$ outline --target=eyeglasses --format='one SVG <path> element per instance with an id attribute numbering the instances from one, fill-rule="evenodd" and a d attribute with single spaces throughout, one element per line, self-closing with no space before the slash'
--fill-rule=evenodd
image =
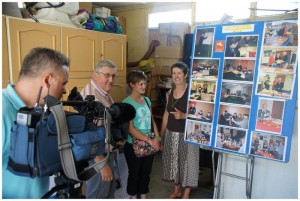
<path id="1" fill-rule="evenodd" d="M 107 74 L 101 72 L 97 72 L 98 75 L 99 73 L 104 75 L 105 78 L 109 79 L 111 76 L 114 81 L 117 77 L 116 76 L 116 74 L 111 74 L 107 73 Z"/>

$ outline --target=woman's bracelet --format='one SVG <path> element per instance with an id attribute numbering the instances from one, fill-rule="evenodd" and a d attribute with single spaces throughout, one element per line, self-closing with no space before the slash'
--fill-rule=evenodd
<path id="1" fill-rule="evenodd" d="M 157 136 L 154 137 L 159 141 L 161 141 L 161 137 L 159 135 Z"/>

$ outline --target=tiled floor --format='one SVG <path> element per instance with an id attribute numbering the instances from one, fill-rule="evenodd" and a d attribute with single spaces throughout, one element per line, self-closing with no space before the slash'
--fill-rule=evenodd
<path id="1" fill-rule="evenodd" d="M 154 199 L 161 199 L 165 198 L 169 194 L 170 194 L 173 188 L 173 183 L 164 181 L 161 178 L 162 165 L 161 156 L 161 152 L 158 152 L 155 157 L 152 169 L 151 178 L 149 188 L 150 191 L 147 198 Z M 206 167 L 202 167 L 204 168 L 200 168 L 199 183 L 199 187 L 191 190 L 190 198 L 195 199 L 212 199 L 213 195 L 213 187 L 211 179 L 211 169 Z M 124 154 L 120 154 L 118 158 L 118 163 L 120 170 L 120 175 L 122 187 L 116 190 L 115 195 L 115 199 L 125 199 L 130 197 L 126 194 L 127 177 L 127 171 L 122 171 L 127 168 L 125 159 Z"/>
<path id="2" fill-rule="evenodd" d="M 156 199 L 162 199 L 172 192 L 173 188 L 173 183 L 164 181 L 161 178 L 162 164 L 161 157 L 161 153 L 157 153 L 159 154 L 156 154 L 152 169 L 150 184 L 149 189 L 150 187 L 149 198 Z M 194 189 L 192 189 L 190 196 L 191 199 L 212 199 L 213 195 L 213 185 L 208 183 L 210 183 L 210 169 L 208 168 L 200 168 L 201 172 L 199 176 L 199 184 L 198 188 Z"/>

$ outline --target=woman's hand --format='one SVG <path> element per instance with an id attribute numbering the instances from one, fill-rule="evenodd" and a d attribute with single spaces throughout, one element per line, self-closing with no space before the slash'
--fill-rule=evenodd
<path id="1" fill-rule="evenodd" d="M 185 113 L 182 112 L 176 108 L 174 108 L 175 112 L 169 112 L 174 115 L 175 119 L 184 119 L 185 117 Z"/>
<path id="2" fill-rule="evenodd" d="M 160 150 L 163 151 L 164 145 L 162 142 L 160 145 Z"/>
<path id="3" fill-rule="evenodd" d="M 148 139 L 147 141 L 151 146 L 153 148 L 156 150 L 159 150 L 160 149 L 160 145 L 158 139 L 154 138 L 156 139 L 151 140 L 153 139 Z"/>

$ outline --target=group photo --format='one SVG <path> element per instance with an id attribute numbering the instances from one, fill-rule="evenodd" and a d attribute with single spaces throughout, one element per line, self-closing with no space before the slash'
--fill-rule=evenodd
<path id="1" fill-rule="evenodd" d="M 251 84 L 242 83 L 228 82 L 222 82 L 221 96 L 220 101 L 226 103 L 236 104 L 245 105 L 250 105 L 251 103 L 252 91 L 253 85 Z"/>
<path id="2" fill-rule="evenodd" d="M 253 82 L 255 65 L 255 61 L 253 60 L 229 59 L 225 59 L 224 64 L 223 75 L 223 79 L 229 80 L 244 81 Z"/>
<path id="3" fill-rule="evenodd" d="M 267 96 L 276 97 L 280 97 L 284 98 L 289 99 L 291 98 L 294 84 L 294 74 L 289 74 L 275 73 L 269 72 L 271 73 L 265 72 L 261 72 L 258 77 L 256 93 L 259 94 Z"/>

